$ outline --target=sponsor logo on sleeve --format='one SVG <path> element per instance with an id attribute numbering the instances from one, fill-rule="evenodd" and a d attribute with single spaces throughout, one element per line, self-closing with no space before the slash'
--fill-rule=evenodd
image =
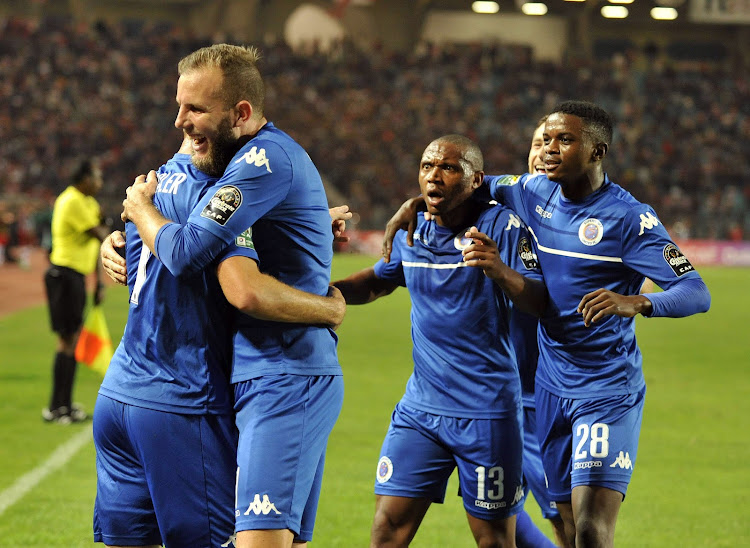
<path id="1" fill-rule="evenodd" d="M 686 258 L 675 244 L 671 243 L 665 246 L 663 252 L 664 259 L 669 265 L 678 277 L 694 270 L 694 268 L 687 258 Z"/>
<path id="2" fill-rule="evenodd" d="M 603 225 L 598 219 L 590 218 L 582 222 L 579 228 L 579 239 L 584 245 L 593 246 L 599 243 L 603 236 Z"/>
<path id="3" fill-rule="evenodd" d="M 497 185 L 510 186 L 517 184 L 521 176 L 518 175 L 502 175 L 496 182 Z"/>
<path id="4" fill-rule="evenodd" d="M 213 220 L 223 227 L 229 219 L 237 210 L 242 202 L 242 194 L 237 187 L 230 185 L 225 185 L 218 190 L 210 200 L 201 213 L 201 216 Z"/>
<path id="5" fill-rule="evenodd" d="M 254 165 L 257 167 L 265 166 L 266 170 L 270 173 L 272 173 L 270 166 L 269 160 L 266 155 L 266 150 L 263 148 L 258 149 L 255 145 L 248 151 L 242 157 L 235 161 L 235 164 L 245 161 L 248 165 Z"/>
<path id="6" fill-rule="evenodd" d="M 519 239 L 518 246 L 518 254 L 524 266 L 528 270 L 535 270 L 539 268 L 538 259 L 532 248 L 529 238 L 524 236 Z"/>
<path id="7" fill-rule="evenodd" d="M 237 237 L 235 242 L 238 247 L 242 247 L 250 249 L 255 249 L 253 240 L 252 239 L 252 227 L 250 227 L 244 231 Z"/>
<path id="8" fill-rule="evenodd" d="M 643 235 L 645 230 L 649 230 L 659 225 L 660 221 L 650 212 L 646 214 L 640 214 L 640 230 L 638 236 Z"/>

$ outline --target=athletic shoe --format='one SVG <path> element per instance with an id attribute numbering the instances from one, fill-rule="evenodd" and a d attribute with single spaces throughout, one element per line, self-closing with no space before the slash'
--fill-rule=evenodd
<path id="1" fill-rule="evenodd" d="M 84 421 L 88 419 L 88 415 L 82 407 L 78 404 L 73 404 L 71 410 L 64 406 L 53 410 L 46 408 L 42 409 L 42 417 L 45 422 L 57 423 L 65 425 Z"/>
<path id="2" fill-rule="evenodd" d="M 70 424 L 72 421 L 67 407 L 59 407 L 59 408 L 51 410 L 48 408 L 44 408 L 42 411 L 42 417 L 45 422 L 64 424 Z"/>
<path id="3" fill-rule="evenodd" d="M 73 402 L 72 407 L 69 415 L 71 422 L 80 422 L 84 421 L 88 419 L 88 415 L 81 405 Z"/>

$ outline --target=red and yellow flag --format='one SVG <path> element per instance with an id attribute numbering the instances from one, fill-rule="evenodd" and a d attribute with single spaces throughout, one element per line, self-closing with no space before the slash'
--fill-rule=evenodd
<path id="1" fill-rule="evenodd" d="M 76 360 L 104 376 L 113 355 L 112 344 L 102 307 L 96 304 L 89 311 L 77 342 L 75 353 Z"/>

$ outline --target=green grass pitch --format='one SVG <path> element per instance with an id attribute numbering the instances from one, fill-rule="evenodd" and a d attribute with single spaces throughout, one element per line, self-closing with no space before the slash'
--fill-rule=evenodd
<path id="1" fill-rule="evenodd" d="M 615 545 L 627 547 L 750 547 L 750 515 L 745 506 L 750 497 L 750 314 L 750 269 L 700 268 L 713 294 L 710 313 L 680 320 L 639 318 L 637 326 L 648 389 L 636 471 L 618 521 Z M 48 398 L 54 338 L 49 332 L 45 307 L 37 307 L 0 319 L 0 535 L 0 547 L 69 547 L 92 546 L 91 515 L 95 490 L 94 449 L 90 440 L 60 469 L 50 474 L 12 505 L 5 504 L 19 486 L 19 479 L 44 464 L 56 449 L 91 424 L 64 426 L 44 424 L 39 415 Z M 367 547 L 374 504 L 372 489 L 379 448 L 394 405 L 400 397 L 412 367 L 408 293 L 401 288 L 392 295 L 368 306 L 350 307 L 339 331 L 339 357 L 345 373 L 346 395 L 341 417 L 330 439 L 325 480 L 312 547 Z M 444 505 L 433 505 L 419 531 L 413 547 L 474 547 L 453 477 Z M 126 290 L 111 287 L 105 307 L 113 338 L 119 339 L 126 317 Z M 100 378 L 80 366 L 76 384 L 76 399 L 92 410 Z M 339 254 L 334 265 L 334 279 L 372 264 L 373 258 Z M 551 533 L 531 499 L 526 508 L 546 533 Z"/>

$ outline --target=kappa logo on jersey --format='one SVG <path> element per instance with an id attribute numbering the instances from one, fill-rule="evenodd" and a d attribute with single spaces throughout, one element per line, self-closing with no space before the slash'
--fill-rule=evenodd
<path id="1" fill-rule="evenodd" d="M 379 483 L 384 483 L 388 481 L 391 477 L 393 472 L 393 465 L 390 459 L 386 456 L 382 456 L 378 463 L 376 478 Z"/>
<path id="2" fill-rule="evenodd" d="M 540 205 L 536 205 L 535 208 L 535 212 L 541 216 L 542 218 L 551 219 L 552 215 L 552 212 L 547 211 L 543 209 Z"/>
<path id="3" fill-rule="evenodd" d="M 240 191 L 237 187 L 231 185 L 227 185 L 220 188 L 214 195 L 201 213 L 201 216 L 216 221 L 219 225 L 224 226 L 229 219 L 237 210 L 242 202 L 242 195 Z"/>
<path id="4" fill-rule="evenodd" d="M 694 268 L 687 258 L 686 258 L 675 244 L 671 243 L 665 246 L 663 252 L 664 259 L 669 265 L 678 277 L 694 270 Z"/>
<path id="5" fill-rule="evenodd" d="M 513 500 L 511 504 L 512 505 L 514 505 L 522 500 L 524 496 L 524 491 L 522 487 L 523 486 L 517 486 Z"/>
<path id="6" fill-rule="evenodd" d="M 244 515 L 248 515 L 252 512 L 256 515 L 261 515 L 259 514 L 268 515 L 272 511 L 279 515 L 281 514 L 270 500 L 267 494 L 263 495 L 262 502 L 259 495 L 256 493 L 252 502 L 244 513 Z"/>
<path id="7" fill-rule="evenodd" d="M 519 217 L 518 217 L 514 214 L 509 214 L 508 223 L 505 229 L 507 231 L 511 230 L 513 228 L 520 228 L 521 226 L 521 222 Z"/>
<path id="8" fill-rule="evenodd" d="M 265 166 L 267 171 L 272 174 L 272 172 L 268 158 L 266 156 L 266 152 L 264 148 L 259 149 L 255 146 L 254 146 L 239 159 L 235 163 L 239 163 L 244 160 L 247 164 L 256 166 L 257 167 Z"/>
<path id="9" fill-rule="evenodd" d="M 498 179 L 496 183 L 497 185 L 510 186 L 517 184 L 520 178 L 520 175 L 504 175 Z"/>
<path id="10" fill-rule="evenodd" d="M 255 249 L 254 244 L 252 238 L 252 227 L 250 227 L 237 236 L 235 242 L 238 247 L 242 247 L 251 249 Z"/>
<path id="11" fill-rule="evenodd" d="M 598 219 L 590 218 L 582 222 L 579 228 L 579 239 L 584 245 L 591 246 L 598 244 L 601 240 L 603 236 L 603 225 Z"/>
<path id="12" fill-rule="evenodd" d="M 518 254 L 524 266 L 527 270 L 535 270 L 539 268 L 537 257 L 532 248 L 529 238 L 524 236 L 518 240 Z"/>
<path id="13" fill-rule="evenodd" d="M 644 230 L 648 229 L 649 230 L 659 225 L 660 225 L 660 221 L 650 212 L 646 214 L 640 214 L 640 230 L 638 234 L 639 236 L 644 234 Z"/>
<path id="14" fill-rule="evenodd" d="M 612 468 L 618 466 L 623 469 L 632 469 L 632 463 L 628 452 L 620 451 L 618 456 L 614 462 L 609 466 Z"/>

